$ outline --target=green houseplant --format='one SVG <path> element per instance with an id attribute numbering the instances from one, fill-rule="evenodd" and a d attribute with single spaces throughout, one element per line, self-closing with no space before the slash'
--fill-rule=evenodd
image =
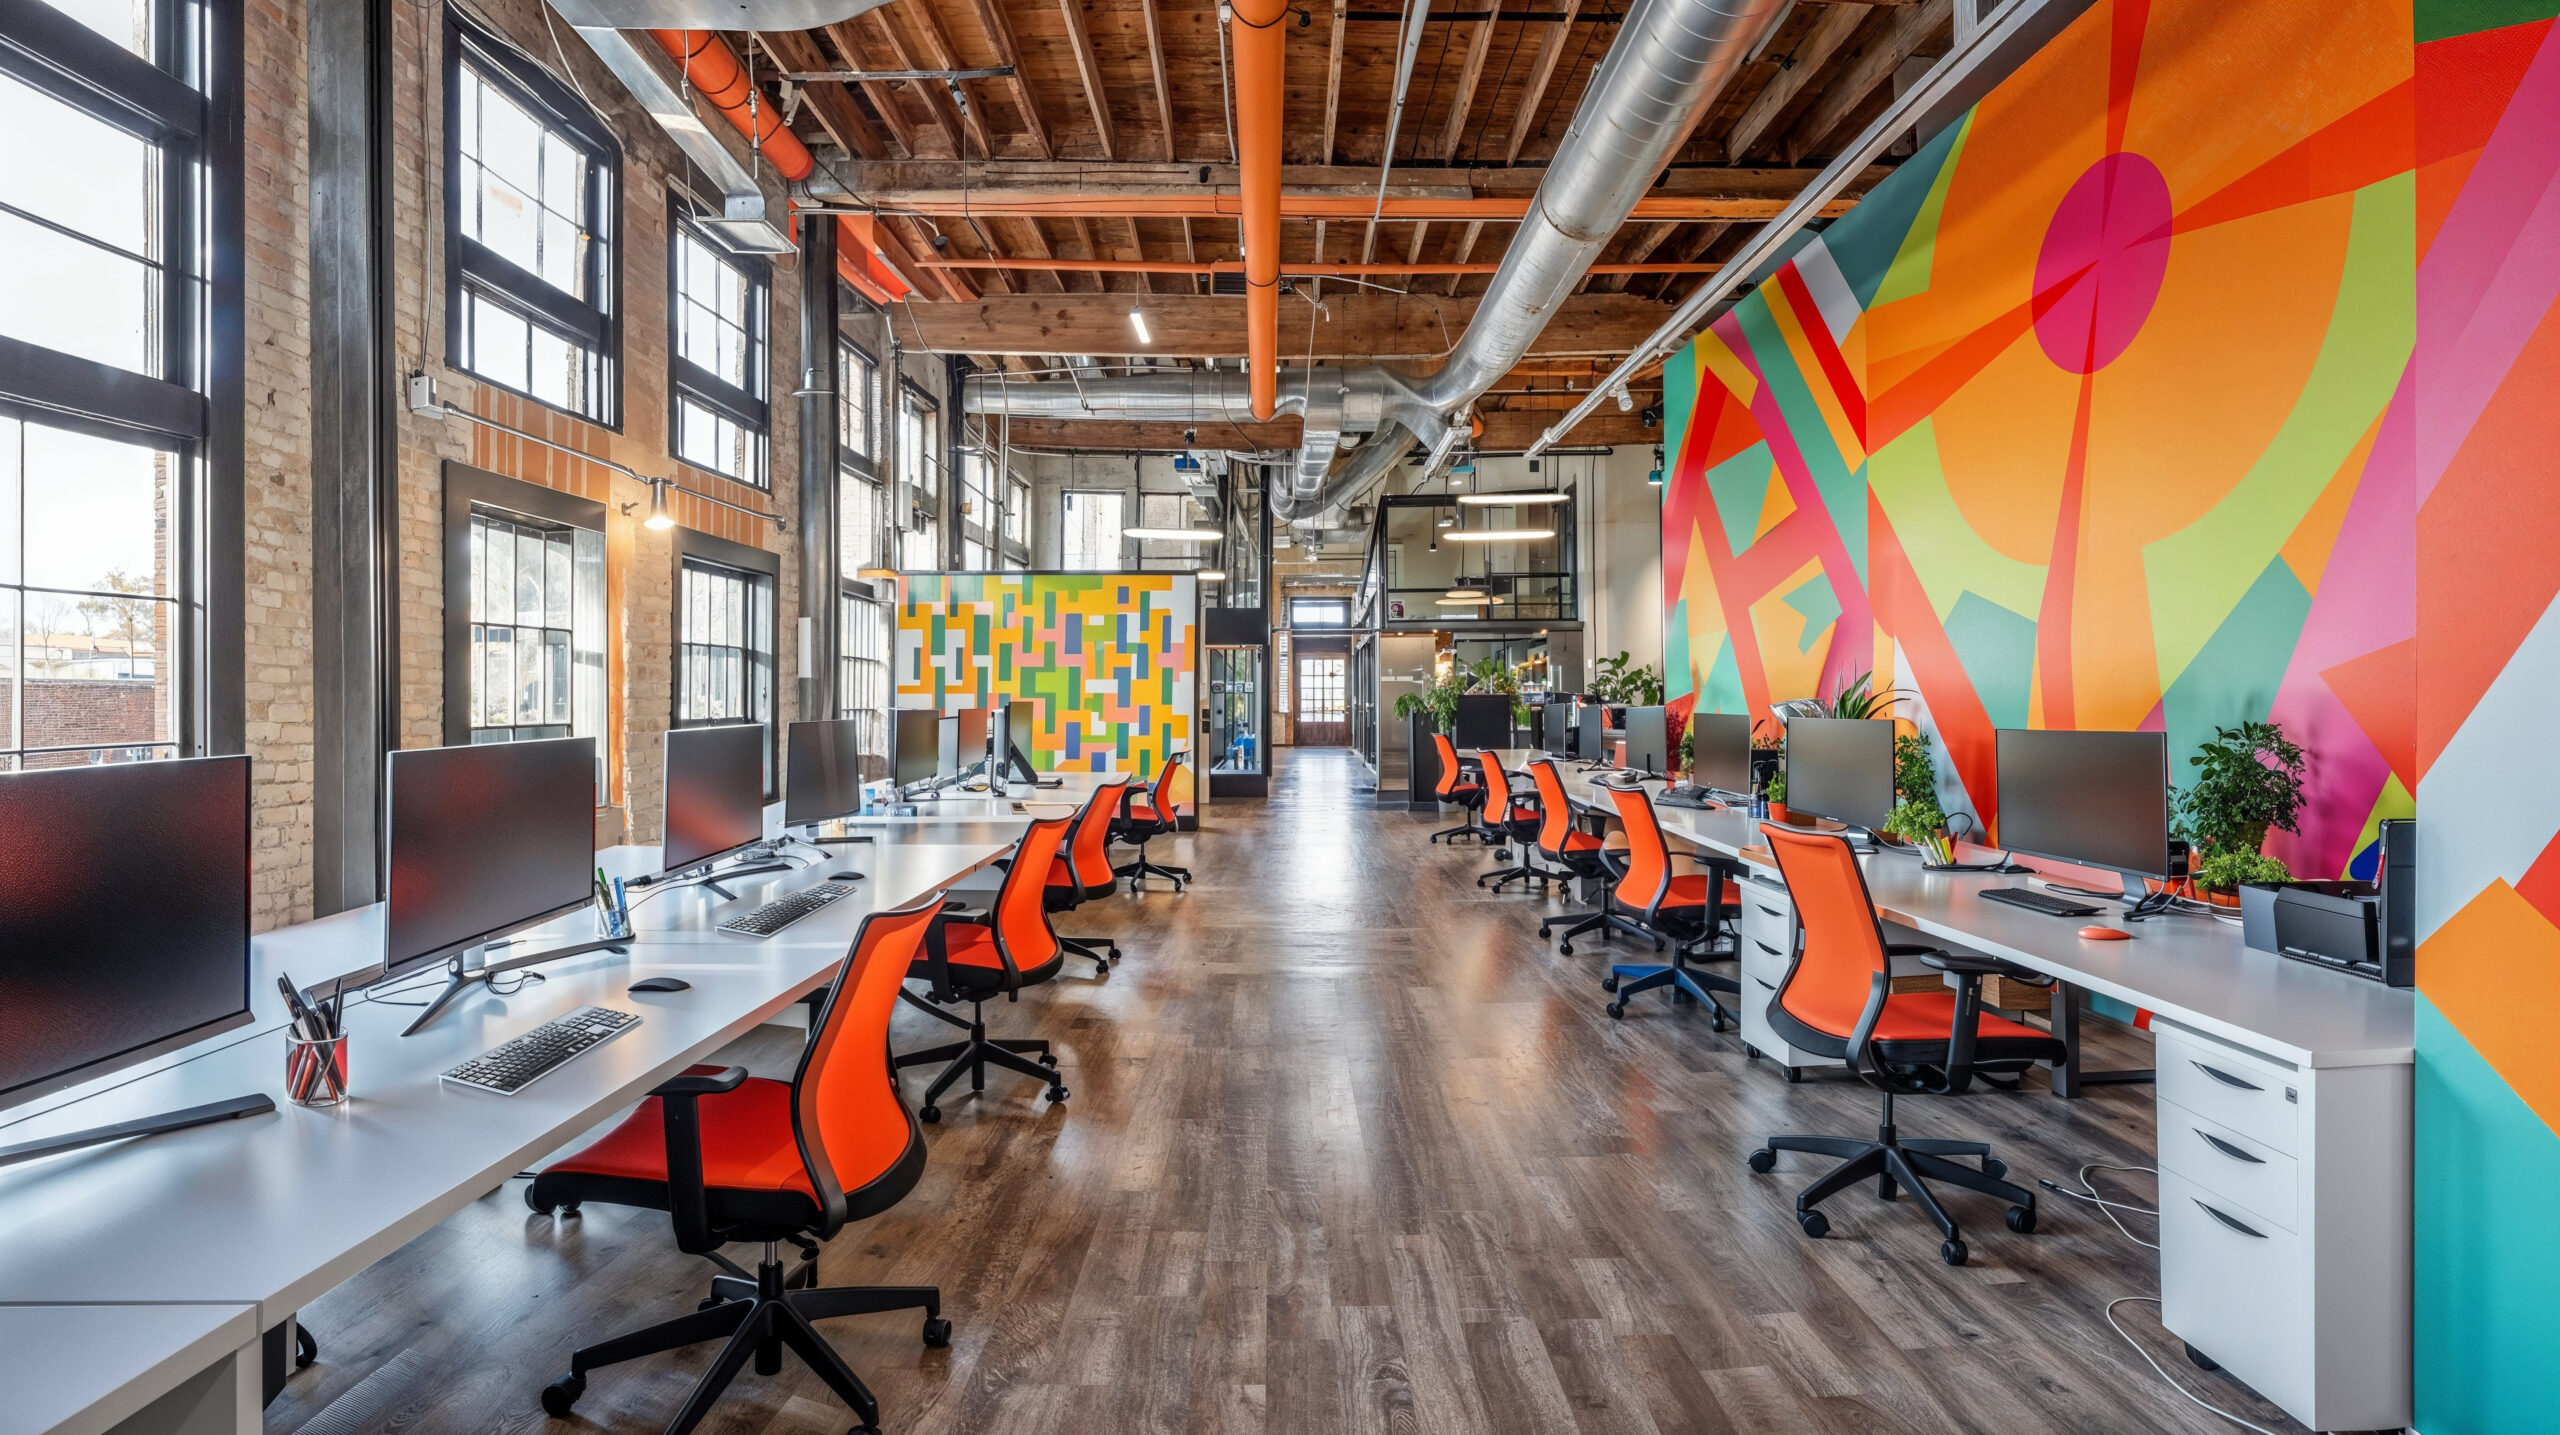
<path id="1" fill-rule="evenodd" d="M 2193 873 L 2193 880 L 2199 889 L 2208 893 L 2231 894 L 2245 883 L 2280 883 L 2292 880 L 2290 870 L 2281 860 L 2249 850 L 2216 851 L 2198 864 Z"/>
<path id="2" fill-rule="evenodd" d="M 2287 737 L 2278 723 L 2245 720 L 2234 727 L 2219 727 L 2189 760 L 2196 771 L 2192 781 L 2175 796 L 2178 832 L 2209 856 L 2257 853 L 2271 827 L 2294 832 L 2304 803 L 2305 750 Z"/>
<path id="3" fill-rule="evenodd" d="M 1938 798 L 1931 738 L 1925 734 L 1897 735 L 1894 745 L 1894 783 L 1896 803 L 1882 829 L 1886 834 L 1916 845 L 1945 829 L 1949 822 Z"/>
<path id="4" fill-rule="evenodd" d="M 1786 824 L 1789 818 L 1786 806 L 1787 783 L 1785 770 L 1782 765 L 1771 773 L 1766 784 L 1765 794 L 1771 820 Z"/>
<path id="5" fill-rule="evenodd" d="M 1614 657 L 1598 661 L 1593 682 L 1593 692 L 1605 703 L 1633 706 L 1653 706 L 1662 704 L 1664 689 L 1662 677 L 1649 665 L 1637 665 L 1626 651 L 1622 650 Z"/>

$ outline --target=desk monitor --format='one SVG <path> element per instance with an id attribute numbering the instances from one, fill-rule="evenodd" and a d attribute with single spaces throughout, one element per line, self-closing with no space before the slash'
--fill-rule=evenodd
<path id="1" fill-rule="evenodd" d="M 892 776 L 901 787 L 932 780 L 938 775 L 940 713 L 930 709 L 897 709 L 892 711 Z"/>
<path id="2" fill-rule="evenodd" d="M 1785 754 L 1786 790 L 1785 804 L 1789 810 L 1872 831 L 1881 828 L 1892 810 L 1894 722 L 1886 719 L 1865 720 L 1798 717 L 1787 723 Z"/>
<path id="3" fill-rule="evenodd" d="M 1605 709 L 1597 703 L 1589 703 L 1579 707 L 1576 755 L 1587 764 L 1601 764 L 1603 760 Z"/>
<path id="4" fill-rule="evenodd" d="M 1747 714 L 1693 713 L 1690 719 L 1692 764 L 1691 781 L 1696 786 L 1734 797 L 1748 797 L 1753 790 L 1751 740 L 1753 723 Z"/>
<path id="5" fill-rule="evenodd" d="M 946 778 L 957 777 L 961 768 L 960 719 L 956 716 L 937 715 L 937 775 Z"/>
<path id="6" fill-rule="evenodd" d="M 989 710 L 985 708 L 966 708 L 953 715 L 957 738 L 957 766 L 954 772 L 973 766 L 987 759 L 990 733 Z"/>
<path id="7" fill-rule="evenodd" d="M 1627 708 L 1624 728 L 1626 748 L 1625 767 L 1631 771 L 1658 776 L 1668 773 L 1667 730 L 1667 711 L 1659 706 Z"/>
<path id="8" fill-rule="evenodd" d="M 1541 730 L 1543 748 L 1552 753 L 1564 753 L 1572 750 L 1575 710 L 1571 700 L 1558 698 L 1543 705 Z"/>
<path id="9" fill-rule="evenodd" d="M 1999 840 L 2009 851 L 2110 870 L 2127 876 L 2126 895 L 2139 899 L 2144 893 L 2141 877 L 2165 879 L 2170 875 L 2167 747 L 2164 733 L 2000 729 L 1995 732 L 1995 778 L 1999 804 Z"/>
<path id="10" fill-rule="evenodd" d="M 1010 725 L 1011 708 L 1009 704 L 997 703 L 988 709 L 986 753 L 989 763 L 988 774 L 992 783 L 1001 787 L 1005 780 L 1004 769 L 1008 762 L 1012 744 Z"/>
<path id="11" fill-rule="evenodd" d="M 384 923 L 383 979 L 398 979 L 508 933 L 591 902 L 594 894 L 595 779 L 593 738 L 562 738 L 394 751 L 387 764 L 388 889 Z"/>
<path id="12" fill-rule="evenodd" d="M 229 757 L 75 766 L 0 774 L 0 1110 L 90 1080 L 250 1022 L 249 758 Z"/>
<path id="13" fill-rule="evenodd" d="M 793 722 L 786 730 L 785 784 L 783 825 L 787 828 L 813 825 L 858 812 L 862 805 L 861 761 L 856 720 L 851 719 Z"/>
<path id="14" fill-rule="evenodd" d="M 763 761 L 767 729 L 760 723 L 672 729 L 665 734 L 663 872 L 670 875 L 710 864 L 763 839 Z"/>
<path id="15" fill-rule="evenodd" d="M 1054 778 L 1043 784 L 1028 754 L 1034 745 L 1038 724 L 1038 707 L 1034 701 L 1018 700 L 1009 704 L 1009 715 L 1007 721 L 1008 754 L 1015 780 L 1036 785 L 1058 786 L 1060 781 Z"/>

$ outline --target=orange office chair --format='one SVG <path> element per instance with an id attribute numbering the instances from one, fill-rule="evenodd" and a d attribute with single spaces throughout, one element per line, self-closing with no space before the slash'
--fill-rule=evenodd
<path id="1" fill-rule="evenodd" d="M 1886 943 L 1855 855 L 1843 837 L 1763 824 L 1761 830 L 1785 878 L 1801 924 L 1800 945 L 1767 1010 L 1771 1025 L 1791 1046 L 1842 1060 L 1852 1074 L 1883 1093 L 1883 1115 L 1876 1140 L 1820 1136 L 1774 1136 L 1748 1159 L 1755 1173 L 1772 1170 L 1779 1150 L 1839 1157 L 1841 1162 L 1798 1196 L 1798 1219 L 1807 1236 L 1819 1238 L 1830 1228 L 1818 1204 L 1871 1177 L 1882 1200 L 1907 1187 L 1942 1233 L 1941 1259 L 1960 1266 L 1968 1256 L 1957 1225 L 1924 1183 L 1935 1180 L 2008 1200 L 2007 1225 L 2021 1235 L 2036 1229 L 2034 1192 L 2002 1181 L 2006 1168 L 1982 1142 L 1900 1139 L 1893 1122 L 1895 1094 L 1961 1095 L 1977 1074 L 2019 1073 L 2037 1062 L 2064 1060 L 2065 1045 L 2050 1034 L 1980 1010 L 1980 978 L 1988 973 L 2042 981 L 2040 974 L 1996 959 Z M 1957 991 L 1899 995 L 1890 991 L 1890 956 L 1918 956 L 1927 966 L 1957 975 Z M 1978 1157 L 1980 1169 L 1959 1165 L 1954 1157 Z"/>
<path id="2" fill-rule="evenodd" d="M 924 954 L 911 965 L 908 976 L 929 982 L 929 1001 L 908 1000 L 969 1034 L 964 1041 L 895 1056 L 897 1069 L 943 1061 L 949 1063 L 929 1088 L 917 1114 L 927 1123 L 939 1121 L 938 1100 L 965 1073 L 970 1076 L 973 1092 L 983 1092 L 986 1067 L 991 1064 L 1044 1080 L 1052 1103 L 1068 1099 L 1047 1041 L 988 1038 L 983 1018 L 983 1003 L 994 994 L 1017 1002 L 1020 988 L 1048 982 L 1063 968 L 1065 949 L 1050 927 L 1044 907 L 1047 877 L 1064 841 L 1071 818 L 1036 820 L 1019 840 L 992 908 L 981 916 L 940 915 L 927 933 Z M 962 1000 L 973 1006 L 966 1022 L 944 1008 Z"/>
<path id="3" fill-rule="evenodd" d="M 1117 877 L 1106 852 L 1111 823 L 1122 807 L 1126 780 L 1098 784 L 1074 822 L 1066 850 L 1053 860 L 1044 887 L 1044 908 L 1050 912 L 1073 910 L 1084 903 L 1117 891 Z M 1122 952 L 1110 938 L 1087 938 L 1059 934 L 1057 940 L 1065 947 L 1098 962 L 1098 974 L 1107 974 Z"/>
<path id="4" fill-rule="evenodd" d="M 1475 814 L 1486 805 L 1485 789 L 1479 781 L 1469 781 L 1452 739 L 1446 733 L 1434 733 L 1433 738 L 1440 773 L 1433 793 L 1442 804 L 1459 804 L 1468 813 L 1468 820 L 1455 827 L 1433 832 L 1428 839 L 1435 843 L 1445 838 L 1453 840 L 1461 836 L 1484 837 L 1488 833 L 1475 821 Z"/>
<path id="5" fill-rule="evenodd" d="M 1510 860 L 1514 848 L 1520 858 L 1514 865 L 1480 874 L 1476 882 L 1480 888 L 1489 882 L 1497 893 L 1513 880 L 1532 881 L 1543 890 L 1549 875 L 1530 867 L 1527 862 L 1531 843 L 1543 822 L 1538 798 L 1514 796 L 1509 774 L 1490 752 L 1479 763 L 1486 796 L 1483 813 L 1489 815 L 1485 825 L 1510 847 L 1496 850 L 1497 860 Z"/>
<path id="6" fill-rule="evenodd" d="M 1619 932 L 1650 940 L 1658 953 L 1669 945 L 1670 962 L 1614 964 L 1601 985 L 1616 997 L 1607 1009 L 1612 1018 L 1621 1018 L 1630 997 L 1655 988 L 1670 988 L 1674 1004 L 1700 999 L 1710 1004 L 1713 1030 L 1723 1031 L 1729 1015 L 1718 994 L 1741 995 L 1738 979 L 1696 971 L 1690 960 L 1738 959 L 1738 952 L 1716 953 L 1716 944 L 1727 933 L 1726 913 L 1739 910 L 1739 893 L 1726 862 L 1707 858 L 1708 872 L 1680 875 L 1671 872 L 1673 857 L 1646 788 L 1610 789 L 1628 840 L 1627 865 L 1605 901 L 1601 929 L 1605 934 Z M 1570 954 L 1570 933 L 1559 949 Z"/>
<path id="7" fill-rule="evenodd" d="M 1170 782 L 1183 761 L 1181 754 L 1170 754 L 1161 768 L 1146 794 L 1128 794 L 1123 811 L 1111 830 L 1111 839 L 1139 847 L 1139 860 L 1114 868 L 1116 875 L 1129 878 L 1133 890 L 1138 889 L 1148 875 L 1161 876 L 1173 881 L 1178 894 L 1192 875 L 1187 868 L 1156 864 L 1146 858 L 1146 846 L 1152 838 L 1176 829 L 1177 815 Z"/>
<path id="8" fill-rule="evenodd" d="M 1620 864 L 1613 862 L 1600 837 L 1577 828 L 1573 820 L 1574 810 L 1552 758 L 1540 757 L 1526 765 L 1539 800 L 1540 824 L 1533 843 L 1541 856 L 1571 877 L 1615 881 L 1620 874 Z M 1557 913 L 1541 919 L 1538 935 L 1545 938 L 1557 923 L 1577 923 L 1567 937 L 1605 925 L 1605 898 L 1603 911 Z"/>
<path id="9" fill-rule="evenodd" d="M 816 1247 L 851 1222 L 883 1213 L 917 1185 L 927 1158 L 921 1134 L 883 1068 L 890 1015 L 910 962 L 942 901 L 938 894 L 904 909 L 868 916 L 823 998 L 791 1081 L 751 1078 L 744 1068 L 696 1066 L 668 1081 L 605 1135 L 537 1175 L 526 1196 L 534 1211 L 572 1215 L 590 1200 L 670 1212 L 679 1249 L 719 1266 L 709 1298 L 689 1314 L 572 1353 L 569 1373 L 543 1390 L 540 1403 L 552 1417 L 567 1417 L 596 1368 L 719 1339 L 727 1343 L 668 1426 L 668 1435 L 691 1432 L 752 1356 L 758 1374 L 778 1375 L 786 1345 L 858 1414 L 858 1432 L 877 1432 L 878 1400 L 813 1325 L 828 1318 L 922 1308 L 924 1344 L 945 1347 L 952 1336 L 935 1287 L 816 1287 Z M 753 1276 L 719 1252 L 724 1243 L 761 1242 L 763 1255 Z M 785 1241 L 801 1248 L 801 1263 L 787 1275 L 777 1249 Z"/>

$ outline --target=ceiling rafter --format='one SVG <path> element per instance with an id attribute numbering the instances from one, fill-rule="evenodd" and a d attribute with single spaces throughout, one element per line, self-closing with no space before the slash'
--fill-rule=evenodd
<path id="1" fill-rule="evenodd" d="M 1104 160 L 1118 159 L 1116 140 L 1108 103 L 1109 97 L 1085 23 L 1082 0 L 1058 0 L 1058 7 L 1067 31 L 1066 42 L 1082 85 L 1095 126 L 1099 145 Z"/>
<path id="2" fill-rule="evenodd" d="M 1326 83 L 1326 95 L 1318 158 L 1320 163 L 1330 165 L 1336 160 L 1336 141 L 1347 14 L 1347 0 L 1333 0 Z"/>
<path id="3" fill-rule="evenodd" d="M 967 153 L 961 119 L 946 90 L 936 81 L 909 81 L 910 92 L 918 95 L 950 144 L 955 157 L 966 159 Z M 895 19 L 891 8 L 885 6 L 868 12 L 862 19 L 867 19 L 897 67 L 910 70 L 926 68 L 918 50 L 911 48 Z"/>
<path id="4" fill-rule="evenodd" d="M 1869 5 L 1842 3 L 1828 6 L 1793 48 L 1777 75 L 1773 76 L 1729 129 L 1724 141 L 1729 160 L 1740 163 L 1756 150 L 1765 136 L 1784 133 L 1783 126 L 1820 92 L 1814 83 L 1833 56 L 1856 35 L 1870 12 Z"/>
<path id="5" fill-rule="evenodd" d="M 844 85 L 831 82 L 812 82 L 801 87 L 809 111 L 824 134 L 848 152 L 867 160 L 885 160 L 890 153 L 877 128 L 861 113 Z M 809 32 L 761 32 L 758 38 L 769 54 L 788 68 L 813 70 L 826 67 L 825 53 Z"/>
<path id="6" fill-rule="evenodd" d="M 1542 27 L 1539 55 L 1523 85 L 1522 94 L 1506 144 L 1503 159 L 1506 164 L 1516 162 L 1543 105 L 1546 90 L 1564 52 L 1572 42 L 1580 0 L 1564 0 L 1561 10 L 1562 23 Z"/>
<path id="7" fill-rule="evenodd" d="M 1454 157 L 1464 138 L 1466 122 L 1480 82 L 1497 22 L 1489 18 L 1476 23 L 1463 56 L 1461 67 L 1455 81 L 1451 106 L 1436 148 L 1437 155 L 1445 163 Z"/>
<path id="8" fill-rule="evenodd" d="M 917 154 L 911 123 L 898 101 L 892 86 L 887 82 L 863 81 L 858 86 L 899 148 L 909 157 Z M 857 70 L 876 68 L 866 58 L 859 34 L 848 21 L 827 26 L 824 32 L 833 43 L 845 67 Z"/>
<path id="9" fill-rule="evenodd" d="M 1139 4 L 1152 76 L 1153 88 L 1165 157 L 1169 161 L 1177 159 L 1178 149 L 1156 0 L 1139 0 Z"/>
<path id="10" fill-rule="evenodd" d="M 1015 107 L 1039 157 L 1044 160 L 1055 158 L 1054 141 L 1033 97 L 1015 36 L 1000 0 L 972 0 L 972 6 L 993 47 L 996 64 L 1012 71 L 1006 82 Z"/>
<path id="11" fill-rule="evenodd" d="M 899 10 L 912 23 L 926 55 L 934 68 L 951 69 L 966 68 L 941 19 L 928 0 L 911 0 Z M 962 80 L 957 82 L 963 102 L 959 114 L 981 157 L 993 158 L 996 153 L 993 137 L 986 126 L 985 107 L 980 81 Z"/>
<path id="12" fill-rule="evenodd" d="M 1953 0 L 1925 0 L 1919 4 L 1892 8 L 1881 25 L 1869 25 L 1862 40 L 1844 54 L 1836 76 L 1788 132 L 1781 148 L 1791 165 L 1816 152 L 1831 134 L 1872 98 L 1902 64 L 1932 43 L 1952 36 Z"/>

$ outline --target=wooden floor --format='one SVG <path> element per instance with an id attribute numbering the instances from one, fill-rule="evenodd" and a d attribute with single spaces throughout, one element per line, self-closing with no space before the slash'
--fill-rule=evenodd
<path id="1" fill-rule="evenodd" d="M 939 1283 L 958 1334 L 950 1350 L 923 1349 L 907 1315 L 834 1321 L 832 1339 L 880 1394 L 889 1432 L 1838 1432 L 2229 1431 L 2165 1387 L 2102 1319 L 2108 1299 L 2157 1293 L 2154 1263 L 2090 1209 L 2048 1197 L 2038 1235 L 2008 1234 L 1995 1202 L 1951 1193 L 1973 1260 L 1949 1269 L 1919 1211 L 1854 1192 L 1831 1202 L 1832 1236 L 1809 1241 L 1792 1221 L 1793 1192 L 1817 1173 L 1803 1157 L 1754 1177 L 1743 1158 L 1765 1133 L 1870 1131 L 1875 1097 L 1837 1071 L 1789 1087 L 1694 1008 L 1641 997 L 1623 1022 L 1604 1015 L 1599 956 L 1560 957 L 1534 933 L 1545 898 L 1476 890 L 1490 853 L 1426 846 L 1427 815 L 1373 807 L 1345 753 L 1283 750 L 1269 803 L 1219 803 L 1205 831 L 1156 849 L 1199 874 L 1186 895 L 1157 889 L 1061 919 L 1070 932 L 1115 931 L 1129 955 L 1107 979 L 1086 965 L 990 1015 L 1000 1032 L 1056 1041 L 1073 1098 L 1053 1109 L 1032 1082 L 992 1075 L 986 1096 L 948 1100 L 921 1187 L 890 1214 L 845 1230 L 821 1257 L 828 1283 Z M 675 1253 L 664 1216 L 602 1207 L 562 1222 L 528 1214 L 514 1181 L 306 1310 L 325 1353 L 269 1410 L 267 1430 L 284 1435 L 403 1351 L 414 1377 L 391 1419 L 406 1435 L 658 1430 L 712 1348 L 599 1371 L 572 1421 L 549 1422 L 535 1398 L 574 1345 L 688 1309 L 707 1287 L 708 1266 Z M 2028 1092 L 1901 1104 L 1905 1135 L 1988 1136 L 2021 1179 L 2069 1180 L 2082 1162 L 2150 1164 L 2151 1091 L 2124 1087 L 2065 1105 L 2030 1078 Z M 839 1433 L 852 1421 L 816 1380 L 789 1363 L 780 1378 L 743 1377 L 703 1430 Z M 2298 1429 L 2243 1389 L 2188 1366 L 2146 1305 L 2118 1315 L 2182 1380 L 2276 1431 Z M 791 1034 L 768 1027 L 733 1054 L 763 1074 L 785 1073 Z M 2148 1065 L 2141 1038 L 2115 1032 L 2093 1065 Z M 2151 1177 L 2100 1175 L 2120 1196 L 2149 1205 Z M 901 1044 L 943 1040 L 921 1015 L 905 1013 Z"/>

